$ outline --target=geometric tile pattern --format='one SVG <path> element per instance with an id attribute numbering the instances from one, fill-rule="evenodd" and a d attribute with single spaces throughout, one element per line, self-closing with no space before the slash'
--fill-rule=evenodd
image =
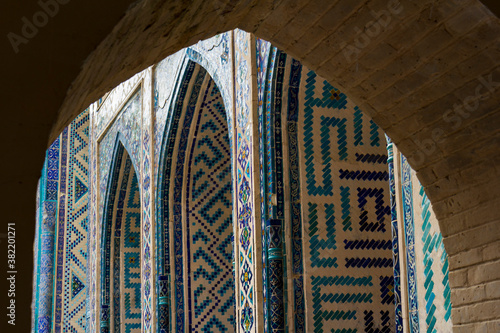
<path id="1" fill-rule="evenodd" d="M 401 276 L 400 255 L 399 242 L 398 217 L 396 194 L 396 189 L 394 163 L 394 145 L 389 137 L 386 136 L 388 156 L 387 164 L 388 164 L 389 177 L 391 210 L 391 221 L 392 241 L 394 281 L 395 320 L 395 333 L 401 333 L 404 329 L 403 324 L 401 296 Z"/>
<path id="2" fill-rule="evenodd" d="M 417 257 L 422 261 L 423 267 L 423 278 L 417 279 L 418 283 L 424 287 L 425 293 L 422 298 L 425 300 L 425 321 L 427 328 L 427 332 L 452 332 L 451 313 L 451 292 L 449 284 L 449 265 L 448 258 L 437 222 L 432 211 L 429 200 L 420 184 L 419 192 L 421 211 L 421 227 L 415 232 L 419 236 L 421 243 L 416 245 Z M 423 306 L 419 311 L 424 312 Z"/>
<path id="3" fill-rule="evenodd" d="M 125 223 L 125 204 L 130 202 L 129 198 L 136 193 L 132 194 L 130 188 L 132 182 L 137 180 L 135 173 L 132 169 L 131 161 L 123 147 L 119 146 L 121 156 L 116 156 L 117 160 L 119 158 L 121 163 L 116 163 L 115 167 L 116 173 L 113 177 L 118 177 L 118 182 L 114 194 L 110 194 L 110 199 L 114 198 L 114 202 L 113 206 L 109 206 L 112 212 L 112 220 L 108 222 L 106 240 L 109 238 L 109 246 L 108 251 L 102 259 L 113 267 L 106 267 L 106 274 L 110 274 L 109 283 L 109 296 L 111 312 L 110 315 L 110 326 L 113 326 L 112 331 L 117 332 L 121 332 L 122 328 L 122 322 L 125 322 L 124 310 L 122 306 L 122 291 L 124 275 L 123 272 L 124 262 L 123 264 L 122 231 L 127 227 L 122 227 Z M 134 215 L 138 213 L 133 211 Z"/>
<path id="4" fill-rule="evenodd" d="M 34 294 L 34 331 L 73 332 L 84 332 L 86 324 L 85 316 L 86 294 L 85 281 L 86 276 L 87 254 L 86 250 L 88 213 L 88 153 L 89 131 L 89 114 L 87 109 L 75 119 L 61 134 L 47 152 L 46 161 L 40 184 L 41 195 L 39 225 L 37 233 L 36 246 L 38 248 L 36 262 L 34 281 L 36 288 Z"/>
<path id="5" fill-rule="evenodd" d="M 158 186 L 158 211 L 161 223 L 161 232 L 157 240 L 161 261 L 158 271 L 160 303 L 158 321 L 160 330 L 168 330 L 169 326 L 177 332 L 191 331 L 233 331 L 235 319 L 234 303 L 232 198 L 231 183 L 231 155 L 226 113 L 221 93 L 206 70 L 187 58 L 179 77 L 169 112 L 164 118 L 166 122 L 161 146 Z M 164 308 L 170 301 L 164 298 L 171 293 L 165 282 L 173 281 L 172 300 L 174 305 L 170 310 Z M 169 237 L 173 237 L 173 246 L 169 247 Z M 174 315 L 170 324 L 169 311 Z M 189 58 L 200 54 L 192 53 Z"/>
<path id="6" fill-rule="evenodd" d="M 125 201 L 122 219 L 122 239 L 119 256 L 120 259 L 119 270 L 115 270 L 114 274 L 119 273 L 120 279 L 122 279 L 118 285 L 119 289 L 115 290 L 119 292 L 121 299 L 121 307 L 122 321 L 125 333 L 134 332 L 140 332 L 141 324 L 141 291 L 140 242 L 141 244 L 140 229 L 141 225 L 140 220 L 141 215 L 140 210 L 140 195 L 138 185 L 137 175 L 133 171 L 128 180 L 127 193 L 125 196 Z M 119 255 L 115 252 L 114 257 Z"/>
<path id="7" fill-rule="evenodd" d="M 185 245 L 190 236 L 189 229 L 185 225 L 187 221 L 185 209 L 186 209 L 186 203 L 184 196 L 186 189 L 186 184 L 188 177 L 185 177 L 185 165 L 189 163 L 190 152 L 188 149 L 188 140 L 192 126 L 193 119 L 200 96 L 201 89 L 206 76 L 206 71 L 193 63 L 194 75 L 191 75 L 188 71 L 188 81 L 192 76 L 194 79 L 190 85 L 191 89 L 189 97 L 176 103 L 182 110 L 184 114 L 183 120 L 173 144 L 177 148 L 176 159 L 172 163 L 172 178 L 170 182 L 171 190 L 171 195 L 167 197 L 168 201 L 169 211 L 168 220 L 173 221 L 172 229 L 173 234 L 174 282 L 175 289 L 174 293 L 175 299 L 175 332 L 183 332 L 189 330 L 186 326 L 191 325 L 192 313 L 190 291 L 189 287 L 192 278 L 189 271 L 188 267 L 190 263 L 190 247 Z M 187 300 L 185 297 L 187 290 Z"/>
<path id="8" fill-rule="evenodd" d="M 428 199 L 402 156 L 402 183 L 396 187 L 392 152 L 388 159 L 379 127 L 342 93 L 286 54 L 238 29 L 203 41 L 166 59 L 153 69 L 138 74 L 92 106 L 93 125 L 89 120 L 89 109 L 75 119 L 48 150 L 38 193 L 33 302 L 33 332 L 97 332 L 96 322 L 100 317 L 105 329 L 152 332 L 157 314 L 165 329 L 204 331 L 241 331 L 254 333 L 264 321 L 264 331 L 390 332 L 402 330 L 401 287 L 408 288 L 411 330 L 433 332 L 451 330 L 451 310 L 447 255 Z M 398 235 L 395 190 L 402 186 L 404 237 Z M 256 143 L 260 149 L 260 206 L 255 209 L 256 199 Z M 403 254 L 407 260 L 408 286 L 401 286 L 400 261 Z M 159 315 L 154 307 L 155 291 L 163 308 L 171 309 Z M 257 135 L 252 111 L 257 104 L 259 121 Z M 255 219 L 261 209 L 261 227 L 256 229 Z M 397 249 L 399 237 L 404 238 L 405 250 Z M 252 91 L 256 71 L 257 95 Z M 157 225 L 153 212 L 158 207 Z M 157 187 L 159 195 L 152 200 Z"/>
<path id="9" fill-rule="evenodd" d="M 408 281 L 408 299 L 410 310 L 410 325 L 422 332 L 452 332 L 450 288 L 449 283 L 449 265 L 438 223 L 431 208 L 430 202 L 418 180 L 415 173 L 410 167 L 405 157 L 400 154 L 402 163 L 402 183 L 403 207 L 405 214 L 405 219 L 413 219 L 413 224 L 405 225 L 407 236 L 405 244 L 408 261 L 407 267 Z"/>
<path id="10" fill-rule="evenodd" d="M 304 286 L 307 304 L 306 323 L 306 332 L 394 332 L 394 289 L 392 247 L 392 239 L 388 224 L 390 220 L 390 197 L 387 167 L 387 149 L 380 144 L 383 134 L 374 123 L 361 113 L 343 93 L 303 66 L 299 90 L 291 93 L 299 95 L 298 136 L 300 181 L 302 185 L 301 204 L 304 234 L 303 239 L 305 279 Z"/>
<path id="11" fill-rule="evenodd" d="M 139 332 L 141 327 L 141 297 L 140 240 L 141 214 L 140 195 L 137 176 L 129 156 L 122 144 L 118 142 L 114 160 L 113 173 L 110 178 L 110 187 L 107 191 L 109 195 L 103 232 L 103 243 L 101 267 L 102 281 L 102 308 L 106 307 L 109 312 L 109 318 L 107 322 L 101 322 L 101 328 L 105 327 L 105 331 L 122 332 Z"/>
<path id="12" fill-rule="evenodd" d="M 263 258 L 264 320 L 264 331 L 275 332 L 283 332 L 286 326 L 287 300 L 284 294 L 287 287 L 286 270 L 286 244 L 284 235 L 285 207 L 283 156 L 283 123 L 286 123 L 286 114 L 283 109 L 283 100 L 285 85 L 285 71 L 287 60 L 287 55 L 263 40 L 257 40 L 256 45 L 258 80 L 257 84 L 258 90 L 260 148 L 261 204 Z"/>
<path id="13" fill-rule="evenodd" d="M 119 199 L 121 179 L 126 160 L 130 160 L 130 169 L 141 170 L 142 164 L 145 160 L 142 156 L 141 143 L 141 120 L 143 96 L 141 90 L 133 87 L 129 87 L 131 96 L 128 100 L 123 100 L 125 96 L 115 96 L 116 99 L 121 99 L 124 105 L 121 109 L 115 110 L 116 117 L 105 132 L 99 143 L 95 144 L 97 132 L 92 132 L 91 146 L 92 156 L 90 160 L 91 170 L 91 195 L 89 249 L 90 258 L 89 263 L 90 298 L 89 302 L 91 306 L 88 315 L 91 321 L 90 329 L 95 330 L 95 321 L 100 319 L 102 328 L 107 331 L 114 325 L 113 321 L 117 318 L 114 314 L 112 285 L 113 275 L 111 265 L 112 258 L 111 253 L 116 244 L 112 243 L 113 229 L 116 222 L 114 215 L 119 204 L 114 201 Z M 99 111 L 94 108 L 90 115 L 94 118 L 99 118 Z M 95 265 L 100 262 L 100 276 L 95 276 Z M 102 315 L 108 312 L 109 322 L 102 321 Z M 105 100 L 103 106 L 114 104 L 113 100 Z M 95 297 L 100 294 L 101 300 L 96 304 Z M 97 179 L 99 179 L 99 188 L 97 188 Z M 138 171 L 137 176 L 144 175 Z M 96 191 L 100 193 L 97 200 Z M 99 222 L 95 219 L 99 214 Z M 98 169 L 100 174 L 95 175 Z M 103 310 L 98 310 L 101 305 Z M 114 318 L 109 318 L 112 313 Z M 145 281 L 142 285 L 148 285 Z M 146 84 L 143 89 L 147 89 Z"/>
<path id="14" fill-rule="evenodd" d="M 214 81 L 207 76 L 209 79 L 205 90 L 200 93 L 201 106 L 195 115 L 192 125 L 192 139 L 189 156 L 186 190 L 188 194 L 186 204 L 186 221 L 189 231 L 187 244 L 189 261 L 187 267 L 189 279 L 190 311 L 190 331 L 195 332 L 234 332 L 235 308 L 233 265 L 233 242 L 231 164 L 229 138 L 225 111 L 221 94 Z"/>
<path id="15" fill-rule="evenodd" d="M 239 294 L 237 307 L 240 313 L 237 319 L 239 328 L 244 332 L 256 332 L 256 308 L 255 295 L 257 291 L 255 278 L 256 274 L 255 266 L 260 259 L 254 257 L 255 228 L 254 201 L 254 174 L 252 162 L 256 157 L 253 153 L 253 145 L 258 143 L 258 138 L 253 137 L 253 128 L 258 125 L 253 123 L 252 117 L 253 99 L 251 94 L 252 70 L 252 62 L 255 58 L 255 48 L 251 46 L 254 41 L 251 35 L 237 28 L 234 32 L 235 81 L 236 101 L 235 106 L 236 127 L 234 131 L 236 138 L 236 180 L 236 205 L 238 232 L 235 238 L 239 244 L 238 262 L 239 279 L 237 279 L 239 285 L 236 289 Z"/>
<path id="16" fill-rule="evenodd" d="M 406 262 L 408 299 L 410 332 L 419 332 L 418 298 L 417 287 L 417 265 L 415 255 L 415 231 L 414 216 L 413 199 L 412 170 L 406 158 L 401 154 L 401 180 L 403 213 L 406 251 Z"/>
<path id="17" fill-rule="evenodd" d="M 396 309 L 401 306 L 401 302 L 407 303 L 409 312 L 409 329 L 413 332 L 452 332 L 451 313 L 451 292 L 449 284 L 449 263 L 438 224 L 431 207 L 430 202 L 406 158 L 394 146 L 388 139 L 388 150 L 390 155 L 389 171 L 391 175 L 391 191 L 397 187 L 401 188 L 401 201 L 402 207 L 392 207 L 396 215 L 392 220 L 397 220 L 397 213 L 401 208 L 404 228 L 403 248 L 401 252 L 406 258 L 407 298 L 401 301 L 399 288 L 396 293 L 399 301 L 396 305 Z M 395 184 L 393 178 L 393 155 L 399 157 L 401 165 L 401 179 L 399 184 Z M 394 278 L 396 287 L 400 284 L 400 268 L 402 263 L 400 259 L 395 267 Z M 399 250 L 395 246 L 394 255 L 395 260 L 399 255 Z M 397 234 L 393 234 L 393 243 L 398 243 Z M 398 331 L 402 331 L 401 324 L 397 321 Z"/>
<path id="18" fill-rule="evenodd" d="M 99 149 L 100 191 L 100 199 L 99 208 L 100 216 L 103 216 L 106 193 L 110 175 L 112 174 L 111 169 L 113 153 L 115 149 L 116 141 L 118 136 L 127 150 L 135 168 L 139 170 L 141 162 L 140 153 L 141 155 L 141 110 L 142 112 L 141 102 L 142 94 L 140 88 L 129 99 L 120 111 L 118 116 L 106 133 L 98 145 Z"/>
<path id="19" fill-rule="evenodd" d="M 182 244 L 182 227 L 181 212 L 177 211 L 174 219 L 173 199 L 177 193 L 182 193 L 181 189 L 176 190 L 174 186 L 180 187 L 182 184 L 176 176 L 177 169 L 176 157 L 184 153 L 182 148 L 179 154 L 179 138 L 183 137 L 183 128 L 182 117 L 183 113 L 187 114 L 189 110 L 184 104 L 189 91 L 198 81 L 194 73 L 196 66 L 192 61 L 187 61 L 180 72 L 174 96 L 165 119 L 166 123 L 164 129 L 158 168 L 157 215 L 157 252 L 159 257 L 157 268 L 158 279 L 162 280 L 163 287 L 169 280 L 174 282 L 175 287 L 168 285 L 167 290 L 174 288 L 171 292 L 158 290 L 161 295 L 171 294 L 176 300 L 164 299 L 164 304 L 158 310 L 160 330 L 168 330 L 170 325 L 174 331 L 183 331 L 185 323 L 184 293 L 182 285 L 175 282 L 184 280 L 183 246 L 175 244 Z M 174 236 L 172 248 L 170 244 L 172 234 Z M 182 177 L 182 162 L 179 176 Z M 199 82 L 204 78 L 201 74 Z M 168 307 L 170 301 L 173 307 Z M 159 85 L 156 89 L 163 89 Z M 174 320 L 169 319 L 171 314 Z M 171 227 L 171 220 L 174 222 Z"/>
<path id="20" fill-rule="evenodd" d="M 288 160 L 290 191 L 290 202 L 291 238 L 292 242 L 291 246 L 292 266 L 287 272 L 292 275 L 293 281 L 293 303 L 294 323 L 295 331 L 298 333 L 306 332 L 305 319 L 304 283 L 303 244 L 303 225 L 301 199 L 300 165 L 299 160 L 298 124 L 299 110 L 299 96 L 302 68 L 301 63 L 292 58 L 290 68 L 290 75 L 288 91 L 287 134 L 288 132 Z M 343 202 L 344 212 L 348 215 L 348 204 Z"/>
<path id="21" fill-rule="evenodd" d="M 202 66 L 208 73 L 215 82 L 222 96 L 224 102 L 224 106 L 226 110 L 226 116 L 229 136 L 233 138 L 233 126 L 232 122 L 233 116 L 233 57 L 232 52 L 230 52 L 230 44 L 232 40 L 233 32 L 226 32 L 217 35 L 209 39 L 200 41 L 196 44 L 186 49 L 185 53 L 186 57 Z"/>
<path id="22" fill-rule="evenodd" d="M 117 139 L 119 138 L 130 154 L 134 166 L 138 171 L 138 175 L 141 175 L 142 163 L 146 161 L 143 157 L 141 146 L 142 141 L 142 125 L 147 126 L 148 122 L 143 118 L 142 111 L 143 102 L 146 110 L 150 110 L 151 97 L 149 93 L 142 96 L 141 89 L 148 91 L 151 86 L 151 81 L 147 74 L 151 73 L 149 69 L 135 75 L 108 93 L 101 99 L 90 106 L 90 138 L 89 148 L 90 152 L 89 161 L 89 211 L 88 234 L 87 300 L 86 313 L 86 332 L 97 332 L 100 319 L 101 294 L 99 270 L 99 263 L 101 259 L 100 251 L 102 247 L 102 227 L 104 204 L 109 178 L 112 172 L 111 168 Z M 143 179 L 138 179 L 142 184 Z"/>
<path id="23" fill-rule="evenodd" d="M 33 328 L 35 332 L 51 332 L 53 327 L 52 309 L 53 303 L 54 265 L 54 253 L 55 231 L 58 203 L 57 205 L 59 182 L 59 173 L 61 146 L 61 136 L 59 136 L 51 145 L 46 152 L 45 162 L 40 180 L 39 195 L 39 214 L 37 217 L 37 238 L 36 242 L 37 248 L 35 259 L 34 280 L 36 284 L 37 288 L 33 302 L 34 321 Z"/>
<path id="24" fill-rule="evenodd" d="M 97 217 L 98 209 L 97 207 L 99 203 L 97 198 L 98 186 L 97 178 L 98 144 L 95 135 L 95 125 L 94 125 L 96 102 L 90 106 L 89 143 L 89 192 L 88 223 L 87 246 L 87 274 L 86 283 L 87 287 L 86 310 L 86 324 L 85 333 L 96 332 L 96 324 L 98 320 L 99 304 L 97 292 L 99 281 L 96 271 L 97 267 L 97 260 L 99 251 L 98 246 L 98 224 Z"/>
<path id="25" fill-rule="evenodd" d="M 52 323 L 54 332 L 61 332 L 61 327 L 63 304 L 63 282 L 64 268 L 65 228 L 67 207 L 66 207 L 68 196 L 68 182 L 67 175 L 68 171 L 67 167 L 68 163 L 68 128 L 65 128 L 60 136 L 61 138 L 59 173 L 59 187 L 57 195 L 58 199 L 57 204 L 57 220 L 55 233 L 56 235 L 56 241 L 54 257 L 54 277 L 55 281 L 54 286 L 53 304 L 54 308 L 53 313 L 53 323 Z"/>
<path id="26" fill-rule="evenodd" d="M 112 326 L 114 332 L 120 331 L 121 314 L 120 299 L 120 259 L 121 253 L 120 248 L 121 230 L 124 204 L 126 195 L 128 180 L 130 176 L 131 167 L 131 163 L 127 153 L 120 142 L 117 142 L 113 161 L 112 170 L 106 203 L 105 215 L 102 223 L 101 260 L 101 282 L 100 286 L 101 294 L 101 323 L 100 325 L 102 333 L 109 332 Z"/>
<path id="27" fill-rule="evenodd" d="M 434 328 L 436 321 L 434 314 L 437 308 L 444 310 L 443 318 L 445 322 L 451 323 L 450 319 L 451 313 L 451 299 L 450 301 L 451 292 L 449 284 L 449 266 L 448 257 L 444 247 L 441 233 L 436 231 L 438 226 L 431 210 L 430 201 L 426 195 L 421 184 L 419 194 L 421 198 L 422 216 L 422 236 L 421 240 L 423 245 L 424 259 L 423 258 L 424 268 L 424 286 L 426 289 L 426 304 L 425 308 L 427 313 L 428 331 L 436 332 L 436 328 Z M 434 285 L 434 281 L 439 281 L 443 288 L 443 292 L 438 293 L 432 291 Z M 444 331 L 441 325 L 440 331 Z M 442 278 L 438 278 L 441 274 Z"/>
<path id="28" fill-rule="evenodd" d="M 271 44 L 261 39 L 257 39 L 256 44 L 256 53 L 257 57 L 256 61 L 257 69 L 258 108 L 259 124 L 259 144 L 260 152 L 259 157 L 260 161 L 259 166 L 260 191 L 261 201 L 261 222 L 262 244 L 267 244 L 266 225 L 266 213 L 267 201 L 264 199 L 268 192 L 266 184 L 267 176 L 267 171 L 265 177 L 265 156 L 264 151 L 265 147 L 264 138 L 264 108 L 265 92 L 268 87 L 269 77 L 272 77 L 271 73 L 273 72 L 274 56 L 270 56 Z M 267 288 L 268 288 L 267 273 L 267 247 L 264 245 L 262 252 L 263 299 L 265 305 L 263 310 L 264 320 L 264 332 L 268 331 L 267 299 L 268 295 Z"/>
<path id="29" fill-rule="evenodd" d="M 64 224 L 65 228 L 64 247 L 64 258 L 63 287 L 64 285 L 62 323 L 60 332 L 84 332 L 86 323 L 85 314 L 86 295 L 87 291 L 85 287 L 87 263 L 88 202 L 89 171 L 88 167 L 89 147 L 89 113 L 87 109 L 73 121 L 68 128 L 68 158 L 66 214 Z"/>
<path id="30" fill-rule="evenodd" d="M 154 330 L 156 312 L 154 308 L 155 287 L 155 265 L 154 261 L 156 257 L 155 245 L 153 241 L 154 230 L 154 218 L 153 213 L 154 207 L 152 198 L 154 189 L 152 185 L 152 180 L 154 176 L 154 141 L 153 118 L 152 112 L 153 108 L 153 102 L 151 94 L 153 90 L 152 84 L 152 73 L 151 69 L 145 70 L 143 86 L 144 90 L 149 92 L 142 97 L 140 134 L 136 134 L 139 137 L 140 163 L 137 163 L 140 171 L 138 174 L 140 185 L 141 205 L 141 230 L 142 238 L 140 242 L 142 247 L 141 252 L 141 314 L 141 330 L 146 333 L 152 333 Z"/>

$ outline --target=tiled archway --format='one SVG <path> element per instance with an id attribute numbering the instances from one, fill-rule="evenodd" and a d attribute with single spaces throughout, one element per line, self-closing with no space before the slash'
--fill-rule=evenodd
<path id="1" fill-rule="evenodd" d="M 449 2 L 341 1 L 324 2 L 320 1 L 242 1 L 237 3 L 218 1 L 205 2 L 197 8 L 181 2 L 165 4 L 149 3 L 132 8 L 114 30 L 92 54 L 70 90 L 55 128 L 54 135 L 82 108 L 108 89 L 140 70 L 179 49 L 221 31 L 239 27 L 270 41 L 304 63 L 348 94 L 394 141 L 416 171 L 432 203 L 440 224 L 450 261 L 450 284 L 455 288 L 452 299 L 468 298 L 475 288 L 485 288 L 486 284 L 498 280 L 498 275 L 486 273 L 498 266 L 498 254 L 491 254 L 498 247 L 499 235 L 498 215 L 495 209 L 500 199 L 499 174 L 498 96 L 496 92 L 498 76 L 498 42 L 499 21 L 478 0 Z M 455 324 L 466 329 L 499 316 L 497 312 L 484 315 L 480 309 L 498 304 L 486 294 L 472 303 L 466 302 L 455 308 Z"/>
<path id="2" fill-rule="evenodd" d="M 482 286 L 486 282 L 498 280 L 498 275 L 484 273 L 497 267 L 498 251 L 493 250 L 498 243 L 498 215 L 495 208 L 499 202 L 498 177 L 498 139 L 495 88 L 498 21 L 476 1 L 457 1 L 449 8 L 442 3 L 433 4 L 423 1 L 411 7 L 402 3 L 404 10 L 391 16 L 391 22 L 404 22 L 408 25 L 389 24 L 377 34 L 373 31 L 367 46 L 360 48 L 359 61 L 350 64 L 344 52 L 335 48 L 346 42 L 344 47 L 355 46 L 356 28 L 363 29 L 372 20 L 371 11 L 362 10 L 364 2 L 333 1 L 327 11 L 323 2 L 297 2 L 283 1 L 275 6 L 269 1 L 242 1 L 234 7 L 224 2 L 206 2 L 202 8 L 189 8 L 181 2 L 163 7 L 155 3 L 134 7 L 115 30 L 90 58 L 70 92 L 54 135 L 90 102 L 125 78 L 180 48 L 216 32 L 239 26 L 273 42 L 349 93 L 363 109 L 387 132 L 406 155 L 415 159 L 413 163 L 438 215 L 449 254 L 453 284 L 465 286 Z M 473 307 L 466 304 L 456 312 L 464 313 L 456 324 L 478 323 L 489 318 L 482 317 L 472 309 L 497 303 L 484 295 Z M 374 2 L 365 6 L 377 12 L 388 10 L 386 2 Z M 202 15 L 212 14 L 212 20 L 201 21 Z M 457 104 L 457 113 L 446 113 Z M 471 112 L 461 100 L 470 102 Z M 105 56 L 114 61 L 102 61 Z M 342 34 L 342 41 L 334 37 Z"/>

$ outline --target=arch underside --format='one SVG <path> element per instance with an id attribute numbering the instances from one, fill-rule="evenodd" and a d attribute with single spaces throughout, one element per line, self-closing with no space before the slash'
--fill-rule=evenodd
<path id="1" fill-rule="evenodd" d="M 105 327 L 108 332 L 141 332 L 141 204 L 138 177 L 130 157 L 121 142 L 117 142 L 113 164 L 112 164 L 105 217 L 103 221 L 103 233 L 101 255 L 101 328 Z"/>
<path id="2" fill-rule="evenodd" d="M 206 70 L 192 61 L 188 61 L 185 71 L 180 79 L 179 91 L 172 103 L 167 119 L 162 151 L 163 167 L 161 174 L 161 185 L 158 199 L 162 208 L 162 238 L 159 243 L 164 255 L 159 273 L 169 276 L 171 288 L 168 313 L 158 315 L 160 328 L 169 326 L 177 332 L 190 331 L 196 332 L 213 331 L 230 332 L 234 331 L 235 318 L 233 260 L 232 185 L 231 154 L 226 111 L 220 90 Z M 171 89 L 159 86 L 157 92 L 162 95 L 161 89 Z"/>

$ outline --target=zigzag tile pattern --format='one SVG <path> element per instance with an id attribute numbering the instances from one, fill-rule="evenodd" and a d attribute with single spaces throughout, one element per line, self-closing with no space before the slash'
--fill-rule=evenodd
<path id="1" fill-rule="evenodd" d="M 68 174 L 68 189 L 65 247 L 64 280 L 64 303 L 62 327 L 62 332 L 85 332 L 85 310 L 86 290 L 85 286 L 87 259 L 87 253 L 88 199 L 88 162 L 89 152 L 88 148 L 89 138 L 89 114 L 87 110 L 75 119 L 69 127 Z"/>
<path id="2" fill-rule="evenodd" d="M 141 224 L 141 203 L 138 179 L 131 159 L 121 142 L 117 140 L 115 149 L 108 193 L 106 215 L 103 220 L 103 236 L 101 253 L 102 257 L 101 268 L 101 332 L 141 332 L 141 270 L 140 266 L 141 260 L 141 236 L 140 232 Z"/>
<path id="3" fill-rule="evenodd" d="M 123 213 L 123 227 L 121 252 L 120 275 L 124 281 L 120 283 L 121 294 L 123 304 L 121 309 L 123 325 L 125 333 L 140 332 L 141 324 L 141 266 L 140 268 L 141 242 L 141 225 L 140 196 L 137 176 L 135 172 L 131 172 L 128 184 Z"/>
<path id="4" fill-rule="evenodd" d="M 186 220 L 192 236 L 190 244 L 191 259 L 188 265 L 190 284 L 191 309 L 189 321 L 192 332 L 231 332 L 235 330 L 233 259 L 233 238 L 230 146 L 225 111 L 221 94 L 213 80 L 209 78 L 207 86 L 200 96 L 202 103 L 193 123 L 194 131 L 190 152 L 187 190 L 188 194 Z"/>
<path id="5" fill-rule="evenodd" d="M 88 156 L 89 114 L 87 109 L 75 119 L 61 134 L 47 152 L 46 161 L 40 182 L 39 215 L 38 227 L 35 245 L 39 253 L 35 258 L 34 295 L 33 330 L 39 332 L 84 332 L 86 325 L 85 315 L 86 295 L 85 281 L 87 260 L 86 243 L 87 238 L 88 206 Z"/>
<path id="6" fill-rule="evenodd" d="M 418 286 L 417 290 L 422 292 L 421 298 L 425 299 L 425 304 L 419 308 L 419 313 L 424 314 L 425 322 L 421 322 L 422 329 L 429 333 L 446 332 L 452 332 L 451 313 L 451 292 L 449 284 L 449 267 L 448 256 L 444 248 L 443 240 L 438 225 L 431 208 L 430 202 L 421 185 L 415 179 L 414 183 L 416 184 L 414 191 L 418 191 L 419 203 L 420 216 L 415 218 L 421 225 L 415 229 L 417 246 L 415 246 L 416 258 L 421 268 L 417 272 L 422 278 L 417 279 Z"/>
<path id="7" fill-rule="evenodd" d="M 123 147 L 119 147 L 120 152 L 116 159 L 122 161 L 122 165 L 116 162 L 115 169 L 116 174 L 112 177 L 115 179 L 121 171 L 120 183 L 117 182 L 116 191 L 109 195 L 111 199 L 114 194 L 118 200 L 113 207 L 114 218 L 114 222 L 111 228 L 110 243 L 113 247 L 113 255 L 109 254 L 109 259 L 113 265 L 111 273 L 111 267 L 109 272 L 112 276 L 109 280 L 113 282 L 110 300 L 112 303 L 113 314 L 111 319 L 114 326 L 113 329 L 114 332 L 121 332 L 122 326 L 122 315 L 123 313 L 121 304 L 123 299 L 121 291 L 121 286 L 122 254 L 121 248 L 122 244 L 122 237 L 123 211 L 126 199 L 127 192 L 130 181 L 132 165 L 130 158 L 123 158 L 121 154 L 125 154 Z M 110 285 L 105 287 L 111 289 Z"/>

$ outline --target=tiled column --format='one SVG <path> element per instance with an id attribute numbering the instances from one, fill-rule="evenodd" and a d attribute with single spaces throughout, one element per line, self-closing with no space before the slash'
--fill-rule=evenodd
<path id="1" fill-rule="evenodd" d="M 395 180 L 394 165 L 394 145 L 389 137 L 386 135 L 388 155 L 388 163 L 390 190 L 391 214 L 392 247 L 393 255 L 394 284 L 395 304 L 395 331 L 398 333 L 403 331 L 403 326 L 401 290 L 401 285 L 400 252 L 399 243 L 398 220 L 396 194 L 396 187 L 397 185 Z"/>
<path id="2" fill-rule="evenodd" d="M 101 305 L 100 318 L 100 333 L 109 333 L 110 329 L 110 310 L 109 305 Z"/>
<path id="3" fill-rule="evenodd" d="M 158 277 L 159 304 L 158 305 L 158 326 L 159 324 L 158 331 L 161 333 L 165 333 L 169 330 L 170 320 L 170 294 L 169 290 L 170 282 L 169 275 L 162 275 Z"/>
<path id="4" fill-rule="evenodd" d="M 268 239 L 268 277 L 269 289 L 268 287 L 269 307 L 268 313 L 269 319 L 270 332 L 284 332 L 284 303 L 283 299 L 284 295 L 284 278 L 283 273 L 284 269 L 283 264 L 282 220 L 278 219 L 270 219 L 267 227 Z"/>
<path id="5" fill-rule="evenodd" d="M 263 302 L 260 298 L 262 294 L 262 274 L 260 273 L 262 268 L 261 257 L 255 254 L 262 252 L 261 237 L 261 232 L 254 221 L 260 220 L 259 190 L 258 183 L 259 178 L 258 159 L 258 128 L 257 99 L 255 65 L 255 38 L 244 31 L 236 30 L 234 34 L 235 69 L 235 123 L 236 149 L 235 160 L 237 177 L 235 190 L 237 199 L 235 203 L 237 214 L 237 223 L 235 236 L 237 245 L 235 248 L 238 259 L 236 292 L 237 306 L 237 332 L 258 332 L 263 325 L 262 306 Z"/>
<path id="6" fill-rule="evenodd" d="M 40 259 L 38 264 L 39 268 L 37 279 L 38 285 L 38 303 L 36 304 L 38 311 L 36 318 L 36 332 L 52 332 L 52 326 L 53 291 L 54 269 L 54 251 L 55 229 L 57 214 L 57 203 L 59 186 L 60 136 L 50 147 L 47 151 L 46 158 L 46 165 L 43 171 L 41 187 L 41 214 L 39 222 L 40 224 L 40 238 L 39 243 Z"/>
<path id="7" fill-rule="evenodd" d="M 142 198 L 141 202 L 143 211 L 142 214 L 142 220 L 141 261 L 142 265 L 141 276 L 142 286 L 141 291 L 143 300 L 142 303 L 142 332 L 150 333 L 155 331 L 155 306 L 153 303 L 155 291 L 154 285 L 155 269 L 155 245 L 153 241 L 155 228 L 154 221 L 154 206 L 152 181 L 154 168 L 151 167 L 151 161 L 154 161 L 154 134 L 152 117 L 153 107 L 152 97 L 153 93 L 152 82 L 152 67 L 145 71 L 142 87 L 144 92 L 142 102 L 142 140 L 141 159 L 142 163 L 140 172 L 141 176 Z"/>

